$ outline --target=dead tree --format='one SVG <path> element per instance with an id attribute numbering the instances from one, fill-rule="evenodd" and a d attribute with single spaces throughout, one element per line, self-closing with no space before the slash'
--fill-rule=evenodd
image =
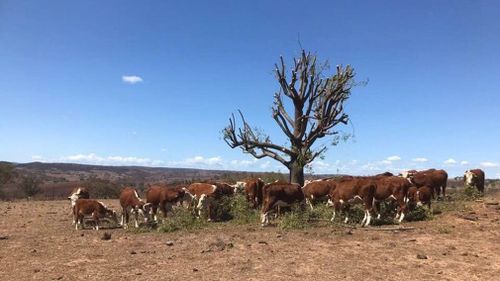
<path id="1" fill-rule="evenodd" d="M 281 89 L 274 95 L 274 102 L 272 108 L 272 117 L 289 140 L 289 144 L 285 146 L 276 144 L 271 141 L 270 137 L 257 129 L 253 129 L 246 121 L 241 111 L 239 111 L 243 125 L 237 129 L 234 113 L 229 120 L 229 124 L 223 131 L 223 140 L 232 148 L 240 147 L 245 153 L 249 153 L 257 158 L 269 157 L 278 161 L 288 168 L 290 172 L 290 182 L 304 184 L 304 167 L 323 155 L 327 149 L 327 145 L 313 146 L 317 140 L 326 136 L 333 136 L 333 146 L 337 143 L 340 136 L 336 126 L 340 124 L 347 124 L 349 117 L 344 111 L 344 102 L 350 97 L 351 89 L 354 85 L 354 72 L 352 67 L 336 66 L 336 73 L 329 76 L 324 76 L 323 71 L 328 69 L 328 63 L 318 64 L 316 56 L 302 50 L 300 57 L 294 59 L 294 65 L 288 78 L 287 71 L 283 57 L 280 57 L 280 63 L 275 65 L 275 73 Z M 290 99 L 291 103 L 284 103 L 283 97 Z M 286 111 L 288 106 L 293 111 Z"/>

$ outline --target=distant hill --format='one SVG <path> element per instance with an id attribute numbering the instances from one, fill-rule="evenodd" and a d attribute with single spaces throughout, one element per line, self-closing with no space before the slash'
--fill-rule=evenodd
<path id="1" fill-rule="evenodd" d="M 218 170 L 210 170 L 186 168 L 153 167 L 133 166 L 106 166 L 65 163 L 51 163 L 31 162 L 33 163 L 17 164 L 13 163 L 15 166 L 15 172 L 19 175 L 33 175 L 38 177 L 45 182 L 84 181 L 93 177 L 106 180 L 131 184 L 164 182 L 169 183 L 174 183 L 198 181 L 209 180 L 222 180 L 235 181 L 243 178 L 257 176 L 255 177 L 284 176 L 284 174 L 273 173 L 253 172 Z"/>
<path id="2" fill-rule="evenodd" d="M 134 186 L 142 189 L 149 184 L 154 183 L 185 184 L 197 181 L 218 180 L 232 182 L 250 177 L 260 177 L 266 180 L 286 179 L 288 175 L 277 173 L 249 172 L 239 171 L 209 170 L 186 168 L 153 167 L 133 166 L 109 166 L 91 165 L 67 163 L 52 163 L 32 162 L 30 163 L 11 163 L 14 167 L 14 177 L 11 182 L 4 187 L 4 190 L 7 194 L 9 198 L 16 197 L 22 197 L 18 187 L 22 178 L 28 176 L 32 176 L 38 179 L 41 183 L 42 191 L 39 197 L 59 198 L 66 195 L 73 187 L 83 184 L 91 179 L 98 179 L 108 181 L 120 186 Z"/>

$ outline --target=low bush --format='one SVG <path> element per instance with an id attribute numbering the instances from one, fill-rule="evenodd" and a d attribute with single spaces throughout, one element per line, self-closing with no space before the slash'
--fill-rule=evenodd
<path id="1" fill-rule="evenodd" d="M 405 217 L 405 220 L 408 221 L 418 221 L 429 220 L 433 219 L 433 214 L 430 210 L 425 207 L 416 207 L 408 212 Z"/>
<path id="2" fill-rule="evenodd" d="M 183 208 L 174 208 L 171 215 L 168 216 L 160 226 L 159 224 L 158 231 L 161 232 L 172 232 L 182 230 L 190 231 L 207 227 L 208 224 L 205 219 L 199 219 L 194 216 L 190 210 Z"/>
<path id="3" fill-rule="evenodd" d="M 463 198 L 461 199 L 468 200 L 475 200 L 480 198 L 484 195 L 480 192 L 474 187 L 466 185 L 464 188 L 463 193 Z"/>
<path id="4" fill-rule="evenodd" d="M 310 215 L 311 214 L 310 209 L 305 209 L 303 206 L 293 205 L 290 211 L 282 213 L 279 219 L 278 223 L 278 227 L 282 230 L 300 229 L 304 229 L 309 227 Z"/>
<path id="5" fill-rule="evenodd" d="M 244 195 L 238 194 L 230 199 L 229 202 L 230 207 L 229 213 L 231 217 L 233 223 L 240 224 L 257 223 L 259 220 L 259 210 L 253 208 L 251 204 L 247 201 Z"/>

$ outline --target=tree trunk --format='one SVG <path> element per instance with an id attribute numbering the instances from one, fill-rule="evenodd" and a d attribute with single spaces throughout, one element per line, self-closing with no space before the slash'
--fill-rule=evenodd
<path id="1" fill-rule="evenodd" d="M 304 185 L 304 166 L 301 165 L 297 163 L 292 163 L 290 167 L 289 168 L 290 171 L 289 180 L 292 183 L 296 183 L 302 186 Z"/>

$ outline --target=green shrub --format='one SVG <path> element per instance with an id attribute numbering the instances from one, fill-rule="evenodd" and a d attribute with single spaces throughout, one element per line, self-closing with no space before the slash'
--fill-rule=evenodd
<path id="1" fill-rule="evenodd" d="M 462 199 L 467 200 L 475 200 L 482 197 L 484 195 L 480 192 L 474 187 L 467 185 L 464 188 L 464 193 L 463 191 L 464 198 Z"/>
<path id="2" fill-rule="evenodd" d="M 331 206 L 327 206 L 325 203 L 321 202 L 314 205 L 314 209 L 312 211 L 308 205 L 304 211 L 308 212 L 308 216 L 309 220 L 313 221 L 316 220 L 330 220 L 332 216 L 333 212 L 333 208 Z"/>
<path id="3" fill-rule="evenodd" d="M 174 208 L 172 214 L 167 218 L 164 221 L 158 228 L 158 232 L 172 232 L 182 230 L 190 231 L 207 227 L 208 224 L 205 219 L 199 219 L 194 216 L 190 210 L 183 208 Z"/>
<path id="4" fill-rule="evenodd" d="M 433 219 L 433 215 L 429 209 L 422 207 L 417 207 L 413 209 L 406 214 L 405 219 L 407 221 L 418 221 L 429 220 Z"/>
<path id="5" fill-rule="evenodd" d="M 216 221 L 228 221 L 232 219 L 231 207 L 232 203 L 232 198 L 229 196 L 223 196 L 223 197 L 216 199 L 213 203 L 211 213 L 212 211 L 212 218 Z"/>
<path id="6" fill-rule="evenodd" d="M 310 214 L 312 213 L 307 210 L 303 210 L 300 206 L 293 206 L 290 212 L 281 213 L 281 217 L 279 218 L 278 227 L 282 230 L 300 229 L 304 229 L 309 227 Z"/>
<path id="7" fill-rule="evenodd" d="M 233 196 L 229 202 L 230 208 L 229 213 L 231 217 L 233 223 L 240 224 L 257 223 L 259 220 L 259 211 L 253 208 L 251 204 L 247 201 L 244 195 L 240 194 Z"/>

